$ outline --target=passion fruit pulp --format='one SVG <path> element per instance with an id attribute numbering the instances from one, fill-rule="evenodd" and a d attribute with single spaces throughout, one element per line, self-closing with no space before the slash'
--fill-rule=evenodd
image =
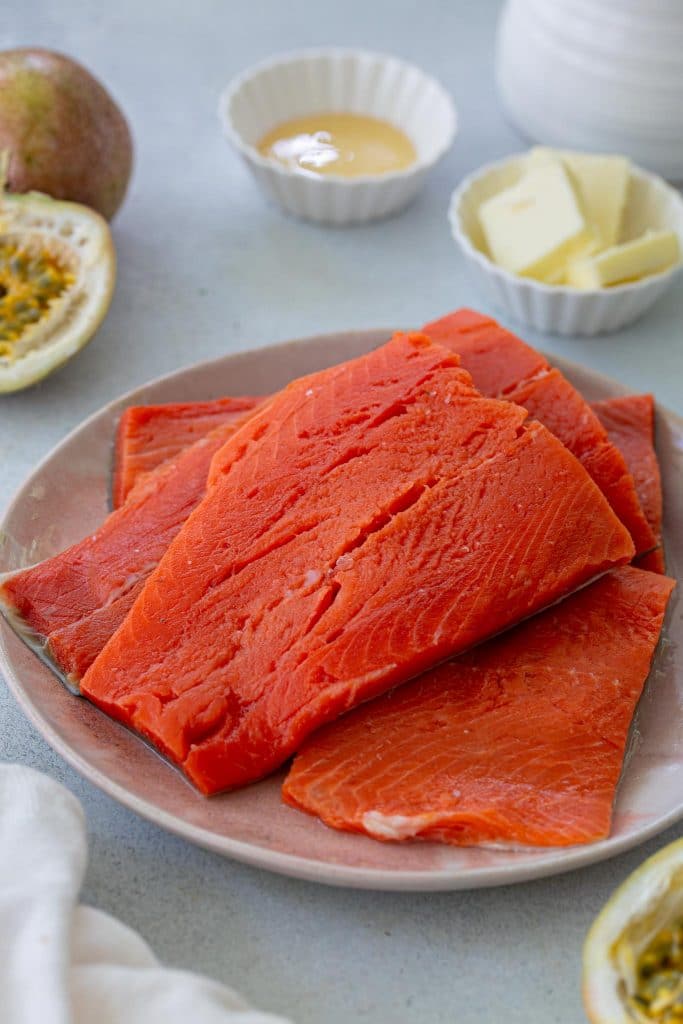
<path id="1" fill-rule="evenodd" d="M 111 301 L 115 279 L 115 254 L 108 225 L 97 213 L 79 204 L 58 201 L 37 193 L 18 195 L 3 193 L 0 197 L 0 393 L 20 390 L 40 380 L 80 350 L 92 336 L 104 317 Z"/>
<path id="2" fill-rule="evenodd" d="M 683 1024 L 683 839 L 669 845 L 648 860 L 617 889 L 591 927 L 584 946 L 583 969 L 583 990 L 586 1013 L 593 1024 Z"/>
<path id="3" fill-rule="evenodd" d="M 636 965 L 637 979 L 637 989 L 628 999 L 628 1006 L 637 1021 L 683 1022 L 683 917 L 659 932 L 639 957 Z"/>

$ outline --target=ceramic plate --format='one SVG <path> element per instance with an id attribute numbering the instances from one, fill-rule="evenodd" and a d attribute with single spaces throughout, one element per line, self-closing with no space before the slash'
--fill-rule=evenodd
<path id="1" fill-rule="evenodd" d="M 2 622 L 0 626 L 0 666 L 24 711 L 46 739 L 79 772 L 123 804 L 162 827 L 221 854 L 277 872 L 330 884 L 380 889 L 439 890 L 507 884 L 564 871 L 611 856 L 649 838 L 683 816 L 683 731 L 680 724 L 683 701 L 683 623 L 680 598 L 673 597 L 666 633 L 638 711 L 629 758 L 618 793 L 613 832 L 609 839 L 586 847 L 508 851 L 449 847 L 432 843 L 383 844 L 361 836 L 339 833 L 280 803 L 281 774 L 234 793 L 207 799 L 195 792 L 180 774 L 137 738 L 83 700 L 73 697 Z M 388 331 L 366 331 L 317 337 L 223 358 L 183 370 L 139 389 L 101 410 L 65 439 L 40 465 L 17 494 L 0 527 L 0 571 L 12 570 L 55 554 L 97 527 L 108 510 L 112 441 L 119 412 L 128 404 L 203 399 L 228 394 L 269 393 L 297 376 L 361 354 L 387 339 Z M 662 409 L 658 411 L 658 444 L 664 479 L 667 553 L 672 574 L 683 565 L 683 421 Z M 552 358 L 590 401 L 626 392 L 624 388 L 581 367 Z"/>

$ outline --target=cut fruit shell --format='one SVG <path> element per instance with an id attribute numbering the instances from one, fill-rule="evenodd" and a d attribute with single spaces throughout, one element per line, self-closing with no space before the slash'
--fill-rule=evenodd
<path id="1" fill-rule="evenodd" d="M 592 1024 L 630 1024 L 647 1021 L 683 1021 L 683 949 L 680 941 L 683 937 L 683 838 L 667 846 L 646 861 L 617 889 L 596 919 L 587 936 L 583 953 L 583 998 L 587 1015 Z"/>
<path id="2" fill-rule="evenodd" d="M 113 292 L 116 273 L 115 249 L 107 223 L 99 214 L 80 204 L 55 200 L 40 193 L 12 194 L 5 192 L 0 196 L 0 393 L 14 392 L 36 383 L 76 354 L 91 338 L 107 312 Z"/>

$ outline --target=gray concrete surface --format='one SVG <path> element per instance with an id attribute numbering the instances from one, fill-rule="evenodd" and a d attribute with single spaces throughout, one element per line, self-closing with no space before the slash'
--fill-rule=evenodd
<path id="1" fill-rule="evenodd" d="M 1 400 L 0 505 L 60 437 L 101 404 L 153 376 L 218 354 L 336 328 L 416 323 L 464 303 L 477 305 L 444 219 L 450 190 L 465 172 L 524 145 L 502 116 L 493 81 L 493 41 L 498 2 L 316 0 L 193 0 L 119 0 L 111 5 L 80 0 L 8 0 L 0 30 L 0 47 L 37 43 L 66 51 L 89 65 L 112 89 L 132 121 L 138 156 L 130 195 L 114 226 L 120 266 L 118 287 L 109 318 L 87 351 L 36 390 Z M 72 772 L 28 725 L 4 687 L 0 687 L 0 757 L 33 765 L 61 780 L 85 803 L 93 851 L 83 897 L 140 930 L 164 961 L 202 971 L 237 986 L 255 1004 L 290 1015 L 299 1024 L 373 1024 L 578 1023 L 583 1020 L 579 990 L 581 942 L 590 921 L 613 887 L 646 855 L 681 832 L 680 827 L 626 856 L 574 874 L 505 889 L 436 895 L 404 895 L 342 891 L 292 881 L 220 859 L 158 830 L 112 802 Z M 399 218 L 365 228 L 334 230 L 298 223 L 265 205 L 243 167 L 221 138 L 215 111 L 218 93 L 234 72 L 276 51 L 316 44 L 352 44 L 397 53 L 433 71 L 454 94 L 462 117 L 459 138 L 415 205 Z M 526 335 L 549 351 L 587 363 L 683 412 L 683 290 L 678 288 L 638 324 L 613 336 L 590 341 Z"/>

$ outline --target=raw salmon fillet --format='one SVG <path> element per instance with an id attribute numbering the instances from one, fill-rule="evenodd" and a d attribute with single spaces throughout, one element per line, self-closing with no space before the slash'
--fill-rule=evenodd
<path id="1" fill-rule="evenodd" d="M 462 366 L 470 372 L 477 388 L 484 394 L 508 399 L 525 407 L 531 416 L 551 430 L 581 462 L 605 495 L 616 513 L 632 535 L 638 555 L 656 548 L 657 542 L 638 500 L 635 484 L 621 452 L 608 438 L 606 430 L 588 404 L 558 369 L 551 367 L 543 356 L 490 318 L 466 308 L 426 325 L 424 331 L 435 341 L 445 345 L 460 355 Z"/>
<path id="2" fill-rule="evenodd" d="M 210 431 L 218 419 L 232 420 L 235 415 L 231 404 L 252 403 L 256 400 L 248 397 L 191 403 L 136 407 L 132 410 L 126 410 L 123 416 L 135 411 L 135 417 L 129 419 L 124 431 L 120 425 L 119 435 L 126 434 L 120 445 L 121 464 L 128 459 L 127 474 L 130 488 L 143 477 L 167 458 L 170 451 L 176 456 L 184 446 L 188 431 L 194 440 Z M 654 444 L 654 402 L 651 394 L 621 396 L 591 403 L 591 408 L 607 431 L 609 439 L 619 450 L 633 479 L 639 503 L 657 541 L 661 547 L 662 493 L 659 466 Z M 640 557 L 639 567 L 653 568 L 644 561 L 661 559 L 661 552 L 657 550 Z M 532 359 L 527 368 L 532 372 L 539 367 L 539 359 Z M 181 423 L 176 424 L 179 409 Z M 160 436 L 165 440 L 162 446 L 159 442 Z"/>
<path id="3" fill-rule="evenodd" d="M 634 559 L 634 564 L 643 569 L 658 573 L 665 573 L 666 566 L 663 548 L 659 547 L 648 553 Z"/>
<path id="4" fill-rule="evenodd" d="M 609 835 L 613 802 L 633 713 L 650 668 L 674 580 L 627 566 L 617 570 L 518 627 L 362 707 L 313 735 L 298 753 L 283 788 L 285 802 L 320 817 L 334 828 L 363 833 L 381 840 L 425 839 L 460 845 L 478 844 L 560 846 L 596 841 Z"/>
<path id="5" fill-rule="evenodd" d="M 579 462 L 539 423 L 525 425 L 526 412 L 514 404 L 481 397 L 452 354 L 420 335 L 397 335 L 386 345 L 358 359 L 293 382 L 252 417 L 215 456 L 206 493 L 139 594 L 130 614 L 82 679 L 82 692 L 103 709 L 145 735 L 206 794 L 241 785 L 267 774 L 283 762 L 315 727 L 544 607 L 634 554 L 631 539 Z"/>
<path id="6" fill-rule="evenodd" d="M 595 403 L 593 408 L 599 415 L 604 414 L 607 427 L 610 407 L 614 404 L 612 420 L 617 424 L 611 439 L 626 457 L 627 465 L 635 480 L 640 500 L 648 514 L 653 509 L 652 528 L 661 522 L 661 488 L 658 496 L 651 489 L 652 479 L 658 479 L 658 469 L 651 436 L 652 424 L 647 422 L 647 396 L 630 396 Z M 65 627 L 53 630 L 50 634 L 49 648 L 52 658 L 73 683 L 78 681 L 123 620 L 141 589 L 146 573 L 136 585 L 112 603 L 95 607 L 93 611 Z M 131 463 L 130 487 L 160 470 L 152 469 L 154 453 L 159 451 L 155 434 L 137 435 L 135 439 L 144 462 L 149 468 L 138 476 Z M 183 406 L 183 419 L 193 420 L 193 433 L 206 427 L 205 407 L 211 403 L 188 403 Z M 664 572 L 661 550 L 657 549 L 637 561 L 639 567 Z M 155 420 L 162 421 L 167 416 L 172 421 L 176 406 L 156 406 Z M 632 428 L 625 420 L 629 404 L 633 409 Z M 223 408 L 223 398 L 215 401 L 217 411 Z M 226 418 L 226 422 L 235 421 L 232 412 Z M 196 486 L 191 477 L 187 482 L 190 487 Z M 192 411 L 196 404 L 197 415 L 193 418 Z M 143 417 L 142 422 L 151 422 Z"/>
<path id="7" fill-rule="evenodd" d="M 663 502 L 660 470 L 654 442 L 654 400 L 651 394 L 621 396 L 594 403 L 592 407 L 606 430 L 610 438 L 623 454 L 634 481 L 641 506 L 658 544 L 658 548 L 636 560 L 636 565 L 653 571 L 664 572 L 662 537 Z"/>
<path id="8" fill-rule="evenodd" d="M 114 470 L 114 505 L 122 502 L 136 482 L 185 447 L 188 435 L 194 440 L 210 431 L 217 421 L 230 422 L 236 415 L 235 408 L 257 401 L 249 396 L 202 402 L 135 407 L 124 412 L 119 427 Z M 654 571 L 665 572 L 661 543 L 662 497 L 659 468 L 654 445 L 654 409 L 652 395 L 630 395 L 592 403 L 591 407 L 606 430 L 609 439 L 620 452 L 633 479 L 638 500 L 659 547 L 635 561 L 639 566 Z M 509 383 L 510 363 L 492 359 L 484 369 L 490 388 L 503 390 Z M 515 365 L 516 375 L 533 374 L 542 371 L 546 361 L 526 345 L 517 355 L 522 359 Z M 472 313 L 466 323 L 477 324 L 480 315 Z M 495 348 L 484 349 L 482 357 L 495 355 Z M 501 328 L 499 337 L 504 345 L 506 332 Z M 471 311 L 460 311 L 457 318 L 462 321 L 462 313 Z"/>
<path id="9" fill-rule="evenodd" d="M 204 495 L 211 459 L 242 422 L 233 420 L 220 426 L 136 485 L 124 506 L 112 513 L 95 533 L 50 559 L 18 573 L 0 585 L 0 601 L 47 645 L 46 653 L 55 670 L 74 686 L 127 615 L 145 579 L 155 567 L 191 511 Z M 242 413 L 245 421 L 251 413 Z"/>
<path id="10" fill-rule="evenodd" d="M 220 425 L 236 422 L 260 403 L 261 398 L 243 396 L 221 398 L 212 401 L 135 406 L 125 409 L 120 418 L 115 443 L 112 494 L 113 507 L 118 508 L 125 502 L 132 487 L 142 477 L 177 455 L 184 449 Z"/>

